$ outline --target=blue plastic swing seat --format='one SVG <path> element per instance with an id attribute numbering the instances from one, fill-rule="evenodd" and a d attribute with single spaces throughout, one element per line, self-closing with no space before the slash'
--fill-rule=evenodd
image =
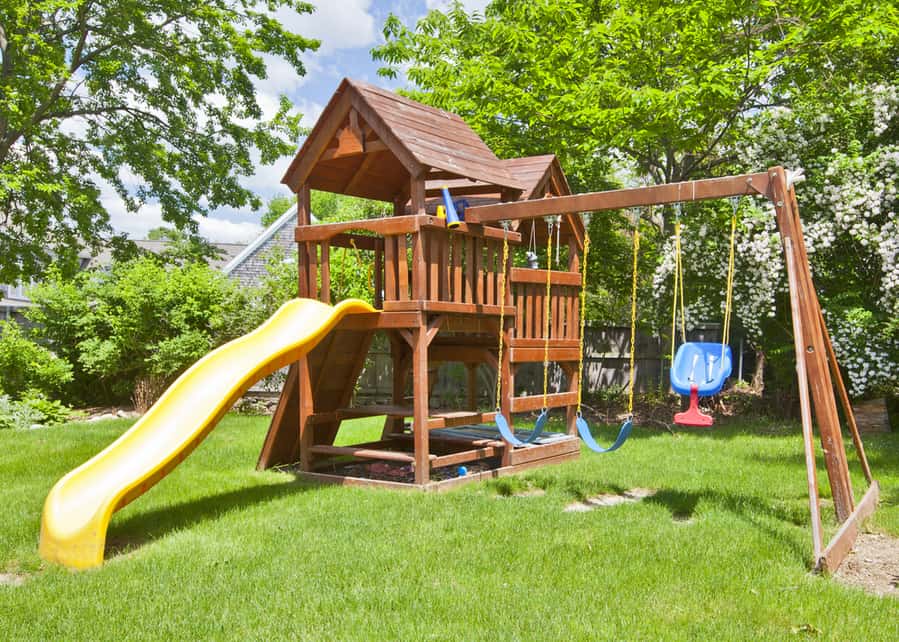
<path id="1" fill-rule="evenodd" d="M 502 414 L 498 408 L 495 417 L 495 423 L 503 439 L 509 444 L 514 447 L 523 447 L 532 444 L 535 440 L 541 436 L 548 418 L 548 409 L 544 408 L 541 412 L 536 421 L 533 430 L 522 440 L 517 437 L 503 414 Z"/>
<path id="2" fill-rule="evenodd" d="M 681 345 L 676 354 L 670 372 L 671 387 L 679 394 L 690 396 L 691 388 L 694 384 L 700 397 L 708 396 L 718 393 L 722 388 L 725 381 L 732 371 L 732 355 L 730 346 L 719 343 L 701 342 L 689 342 Z"/>

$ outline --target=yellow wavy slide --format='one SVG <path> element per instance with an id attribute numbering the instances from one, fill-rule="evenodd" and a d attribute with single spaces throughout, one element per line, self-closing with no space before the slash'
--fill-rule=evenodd
<path id="1" fill-rule="evenodd" d="M 346 315 L 375 311 L 366 302 L 348 299 L 334 307 L 311 299 L 293 299 L 285 304 L 257 329 L 212 351 L 184 372 L 131 428 L 100 453 L 63 477 L 50 491 L 43 508 L 40 539 L 40 554 L 43 559 L 75 568 L 88 568 L 102 564 L 107 528 L 113 513 L 144 493 L 182 462 L 216 425 L 233 404 L 254 382 L 305 355 Z"/>

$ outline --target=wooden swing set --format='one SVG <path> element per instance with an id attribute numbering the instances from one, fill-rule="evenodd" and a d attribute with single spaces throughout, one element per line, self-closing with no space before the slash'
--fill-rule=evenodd
<path id="1" fill-rule="evenodd" d="M 792 181 L 781 166 L 759 173 L 646 187 L 572 195 L 555 156 L 499 160 L 462 119 L 367 84 L 344 79 L 282 180 L 297 194 L 298 295 L 332 302 L 330 261 L 334 247 L 373 253 L 374 313 L 348 315 L 290 370 L 259 459 L 258 468 L 293 465 L 300 476 L 319 482 L 437 490 L 579 457 L 580 434 L 589 447 L 602 453 L 580 413 L 583 358 L 583 297 L 589 241 L 580 214 L 750 195 L 769 199 L 774 205 L 788 272 L 816 567 L 835 570 L 850 549 L 863 519 L 875 509 L 879 491 L 869 468 L 811 278 Z M 313 225 L 310 209 L 312 188 L 393 203 L 393 217 Z M 386 335 L 393 363 L 391 404 L 352 406 L 355 386 L 376 332 Z M 468 398 L 463 408 L 432 408 L 430 395 L 437 363 L 462 362 L 468 373 Z M 823 542 L 812 423 L 814 413 L 840 528 L 827 547 Z M 555 232 L 557 245 L 568 245 L 567 269 L 516 268 L 510 259 L 510 246 L 545 243 L 551 251 Z M 348 446 L 334 444 L 342 422 L 348 418 L 384 416 L 384 427 L 379 440 Z M 869 489 L 857 504 L 853 494 L 834 391 L 835 384 Z M 565 432 L 532 435 L 512 429 L 512 415 L 539 411 L 543 418 L 551 408 L 565 408 Z M 543 363 L 544 394 L 518 394 L 515 375 L 522 365 Z M 479 407 L 477 368 L 484 363 L 497 373 L 495 407 L 487 412 Z M 435 214 L 442 194 L 471 201 L 460 224 L 450 226 Z M 409 469 L 412 478 L 393 480 L 357 474 L 367 462 Z M 550 393 L 546 384 L 549 364 L 556 363 L 565 375 L 565 389 Z M 628 418 L 608 451 L 619 447 L 633 427 Z M 539 218 L 552 218 L 554 226 L 526 225 Z M 632 404 L 634 372 L 632 332 L 630 400 Z M 637 258 L 639 234 L 634 234 L 634 262 Z M 463 465 L 471 471 L 445 475 Z"/>
<path id="2" fill-rule="evenodd" d="M 788 279 L 808 486 L 814 555 L 817 569 L 836 570 L 853 545 L 861 522 L 875 510 L 879 495 L 879 484 L 872 476 L 845 386 L 812 279 L 793 182 L 786 169 L 776 166 L 767 172 L 587 194 L 477 208 L 470 211 L 469 220 L 483 224 L 512 219 L 526 220 L 531 218 L 588 211 L 592 212 L 752 195 L 768 198 L 774 204 L 777 225 L 784 249 Z M 828 544 L 824 545 L 821 519 L 812 418 L 814 412 L 837 518 L 841 526 Z M 835 386 L 868 488 L 857 504 L 852 489 L 834 390 Z"/>

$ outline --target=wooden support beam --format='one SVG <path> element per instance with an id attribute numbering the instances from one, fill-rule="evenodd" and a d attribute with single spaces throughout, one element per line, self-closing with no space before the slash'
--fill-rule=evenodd
<path id="1" fill-rule="evenodd" d="M 430 345 L 439 331 L 446 317 L 443 315 L 438 315 L 429 321 L 427 328 L 427 344 Z"/>
<path id="2" fill-rule="evenodd" d="M 620 209 L 669 203 L 705 200 L 742 195 L 768 194 L 769 173 L 760 173 L 625 189 L 497 204 L 474 207 L 466 209 L 466 221 L 478 223 L 493 223 L 505 220 L 520 220 L 540 218 L 545 216 Z"/>
<path id="3" fill-rule="evenodd" d="M 311 217 L 311 193 L 307 182 L 299 187 L 296 195 L 297 199 L 297 227 L 310 225 Z M 308 287 L 309 257 L 307 249 L 304 244 L 298 244 L 298 296 L 307 298 L 311 296 Z"/>
<path id="4" fill-rule="evenodd" d="M 489 349 L 485 347 L 470 346 L 462 345 L 438 345 L 432 344 L 429 348 L 429 360 L 433 362 L 458 362 L 476 366 L 477 364 L 489 362 L 491 354 Z"/>
<path id="5" fill-rule="evenodd" d="M 471 196 L 501 194 L 502 187 L 492 184 L 487 184 L 478 182 L 467 185 L 461 185 L 449 186 L 448 189 L 453 197 Z M 438 197 L 442 196 L 442 186 L 438 188 L 428 188 L 425 193 L 426 197 Z M 429 180 L 432 177 L 428 176 Z"/>
<path id="6" fill-rule="evenodd" d="M 373 232 L 382 236 L 393 236 L 417 232 L 424 223 L 428 222 L 429 217 L 424 215 L 418 216 L 398 216 L 380 219 L 371 219 L 325 224 L 298 226 L 295 232 L 295 241 L 300 242 L 317 242 L 324 241 L 343 233 L 363 230 Z"/>
<path id="7" fill-rule="evenodd" d="M 542 285 L 546 284 L 547 270 L 543 269 L 521 268 L 511 268 L 511 273 L 510 277 L 512 283 L 522 283 Z M 550 271 L 550 285 L 577 287 L 581 287 L 581 275 L 575 271 L 561 272 L 563 271 Z"/>
<path id="8" fill-rule="evenodd" d="M 367 459 L 375 459 L 408 463 L 415 463 L 415 457 L 409 454 L 393 451 L 350 446 L 342 447 L 326 445 L 316 445 L 311 448 L 313 453 L 340 456 L 352 456 Z M 437 455 L 430 455 L 430 459 L 437 459 Z"/>
<path id="9" fill-rule="evenodd" d="M 375 143 L 369 143 L 366 147 L 365 156 L 359 166 L 352 174 L 343 186 L 342 193 L 349 194 L 354 192 L 365 177 L 368 171 L 378 158 L 378 150 L 370 149 Z"/>
<path id="10" fill-rule="evenodd" d="M 257 470 L 265 470 L 274 466 L 290 464 L 296 461 L 299 445 L 299 391 L 297 377 L 298 370 L 296 364 L 291 364 L 264 442 L 257 463 Z"/>
<path id="11" fill-rule="evenodd" d="M 791 291 L 791 296 L 797 299 L 805 347 L 795 358 L 805 360 L 816 418 L 837 517 L 840 522 L 846 521 L 853 510 L 854 502 L 846 457 L 826 354 L 817 303 L 798 213 L 793 211 L 792 188 L 788 186 L 784 169 L 780 166 L 769 169 L 771 193 L 774 202 L 778 227 L 783 241 L 790 239 L 794 250 L 795 290 Z"/>
<path id="12" fill-rule="evenodd" d="M 512 362 L 518 363 L 533 362 L 543 362 L 545 353 L 544 348 L 531 347 L 527 348 L 523 347 L 512 347 L 510 355 Z M 561 348 L 549 347 L 549 361 L 554 362 L 576 362 L 579 358 L 579 350 L 576 348 Z M 554 342 L 551 338 L 550 345 L 552 346 Z"/>
<path id="13" fill-rule="evenodd" d="M 424 485 L 430 481 L 428 416 L 429 412 L 428 383 L 428 350 L 426 325 L 422 325 L 416 331 L 412 354 L 413 382 L 413 396 L 414 412 L 413 421 L 415 464 L 415 483 Z"/>
<path id="14" fill-rule="evenodd" d="M 314 442 L 314 425 L 306 420 L 314 413 L 314 400 L 308 358 L 304 356 L 297 363 L 297 381 L 299 405 L 298 409 L 300 470 L 309 472 L 312 468 L 313 458 L 311 448 Z"/>
<path id="15" fill-rule="evenodd" d="M 857 537 L 860 526 L 866 517 L 870 516 L 876 508 L 880 491 L 878 482 L 874 480 L 851 515 L 842 525 L 827 546 L 816 564 L 816 570 L 836 571 L 850 551 Z"/>
<path id="16" fill-rule="evenodd" d="M 333 106 L 329 104 L 327 111 L 315 126 L 319 135 L 308 139 L 301 149 L 302 153 L 297 155 L 291 163 L 281 182 L 295 191 L 299 190 L 301 182 L 307 178 L 341 125 L 350 105 L 350 99 L 348 91 L 343 91 L 339 97 L 332 98 L 332 102 L 336 99 Z"/>
<path id="17" fill-rule="evenodd" d="M 816 560 L 821 557 L 823 546 L 823 538 L 820 511 L 820 503 L 814 447 L 814 439 L 811 414 L 811 406 L 805 360 L 802 356 L 805 345 L 798 298 L 798 288 L 793 244 L 791 238 L 785 238 L 784 244 L 790 293 L 791 313 L 794 336 L 794 344 L 797 356 L 796 367 L 800 401 L 802 428 L 806 466 L 814 556 Z"/>
<path id="18" fill-rule="evenodd" d="M 497 456 L 503 448 L 488 446 L 440 456 L 432 456 L 431 465 L 435 468 L 459 464 Z"/>
<path id="19" fill-rule="evenodd" d="M 544 399 L 542 393 L 524 397 L 515 397 L 511 399 L 511 412 L 516 413 L 540 410 L 544 407 Z M 556 393 L 548 394 L 546 400 L 546 407 L 553 408 L 572 405 L 576 404 L 577 399 L 576 392 L 562 392 Z"/>

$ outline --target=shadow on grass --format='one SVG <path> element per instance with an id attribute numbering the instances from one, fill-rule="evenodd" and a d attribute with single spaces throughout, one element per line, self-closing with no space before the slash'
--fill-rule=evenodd
<path id="1" fill-rule="evenodd" d="M 256 485 L 232 491 L 206 496 L 168 507 L 161 507 L 130 516 L 110 527 L 107 537 L 105 555 L 107 559 L 133 551 L 174 531 L 194 527 L 205 522 L 218 519 L 224 515 L 253 505 L 320 488 L 314 484 L 294 479 L 288 482 L 277 484 Z"/>
<path id="2" fill-rule="evenodd" d="M 784 548 L 791 551 L 796 558 L 804 563 L 808 561 L 809 551 L 784 530 L 770 523 L 770 519 L 800 527 L 809 527 L 808 515 L 800 510 L 790 510 L 788 506 L 769 503 L 753 496 L 719 492 L 707 490 L 699 492 L 686 492 L 670 489 L 661 489 L 644 501 L 664 506 L 671 514 L 672 520 L 682 522 L 692 519 L 700 499 L 725 510 L 777 542 Z"/>

